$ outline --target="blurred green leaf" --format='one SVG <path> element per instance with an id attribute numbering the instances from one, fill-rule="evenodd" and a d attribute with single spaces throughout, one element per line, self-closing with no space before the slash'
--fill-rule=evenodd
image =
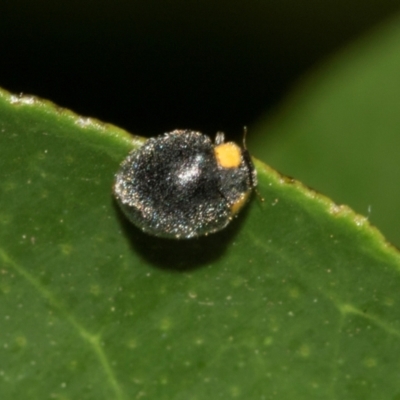
<path id="1" fill-rule="evenodd" d="M 400 174 L 400 15 L 393 20 L 351 45 L 327 65 L 311 75 L 273 117 L 269 116 L 255 130 L 252 144 L 256 155 L 266 160 L 275 168 L 330 196 L 337 202 L 347 204 L 368 217 L 372 223 L 376 224 L 395 244 L 400 245 L 400 232 L 398 228 L 400 219 L 400 186 L 397 181 Z"/>
<path id="2" fill-rule="evenodd" d="M 400 348 L 400 257 L 364 219 L 270 170 L 257 161 L 263 203 L 255 197 L 246 210 L 223 232 L 199 240 L 181 241 L 163 240 L 144 235 L 125 220 L 112 200 L 111 189 L 114 174 L 127 152 L 141 143 L 115 127 L 78 116 L 32 97 L 20 97 L 1 92 L 0 97 L 0 398 L 5 399 L 197 399 L 360 399 L 395 398 L 400 395 L 398 355 Z"/>

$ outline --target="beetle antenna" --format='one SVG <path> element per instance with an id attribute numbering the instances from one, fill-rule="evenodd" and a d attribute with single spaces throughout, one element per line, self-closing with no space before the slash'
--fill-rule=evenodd
<path id="1" fill-rule="evenodd" d="M 246 145 L 247 133 L 248 131 L 247 126 L 244 126 L 243 129 L 243 146 L 246 156 L 248 159 L 247 163 L 248 165 L 252 165 L 251 161 L 250 160 L 251 157 L 249 153 Z M 261 195 L 254 182 L 255 182 L 255 178 L 252 173 L 251 175 L 250 173 L 250 178 L 252 185 L 253 188 L 257 196 L 261 202 L 264 202 L 265 200 Z"/>
<path id="2" fill-rule="evenodd" d="M 243 129 L 243 147 L 246 151 L 247 149 L 246 143 L 247 133 L 247 126 L 244 126 Z"/>

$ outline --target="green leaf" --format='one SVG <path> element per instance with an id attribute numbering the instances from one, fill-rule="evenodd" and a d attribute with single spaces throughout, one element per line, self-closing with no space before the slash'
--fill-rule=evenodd
<path id="1" fill-rule="evenodd" d="M 256 163 L 260 179 L 259 189 L 265 203 L 255 197 L 247 209 L 224 231 L 199 240 L 179 241 L 159 239 L 144 235 L 126 221 L 117 208 L 110 193 L 114 174 L 129 150 L 141 143 L 115 127 L 78 116 L 31 97 L 19 97 L 0 92 L 0 318 L 0 398 L 5 399 L 193 399 L 360 399 L 395 398 L 400 395 L 398 361 L 400 329 L 400 259 L 398 254 L 365 219 L 304 188 L 300 183 L 283 178 L 260 162 Z"/>
<path id="2" fill-rule="evenodd" d="M 398 228 L 400 217 L 400 185 L 396 184 L 400 173 L 399 151 L 400 147 L 400 51 L 400 14 L 394 19 L 349 46 L 326 65 L 313 73 L 276 113 L 272 119 L 270 115 L 255 130 L 252 144 L 256 151 L 256 155 L 266 160 L 275 168 L 332 197 L 336 202 L 350 205 L 358 212 L 368 216 L 371 222 L 377 225 L 393 243 L 400 246 L 400 232 Z"/>

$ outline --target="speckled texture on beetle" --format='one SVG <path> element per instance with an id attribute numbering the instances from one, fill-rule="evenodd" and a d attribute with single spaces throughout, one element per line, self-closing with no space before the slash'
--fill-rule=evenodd
<path id="1" fill-rule="evenodd" d="M 114 192 L 116 199 L 122 210 L 129 220 L 143 231 L 149 234 L 166 238 L 187 239 L 216 232 L 224 228 L 245 204 L 257 182 L 256 172 L 247 149 L 241 148 L 233 142 L 224 142 L 224 133 L 218 132 L 214 144 L 207 135 L 189 130 L 176 130 L 145 141 L 142 147 L 131 152 L 123 162 L 115 177 Z"/>

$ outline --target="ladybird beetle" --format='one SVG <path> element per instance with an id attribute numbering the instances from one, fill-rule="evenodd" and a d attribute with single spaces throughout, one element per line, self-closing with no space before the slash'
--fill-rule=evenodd
<path id="1" fill-rule="evenodd" d="M 233 142 L 225 142 L 223 132 L 217 132 L 214 144 L 209 137 L 199 132 L 188 130 L 175 130 L 146 141 L 139 149 L 132 151 L 122 163 L 115 177 L 114 192 L 117 201 L 124 213 L 130 221 L 146 233 L 165 238 L 186 239 L 217 232 L 225 227 L 245 204 L 257 182 L 256 171 L 245 145 L 241 148 Z"/>

